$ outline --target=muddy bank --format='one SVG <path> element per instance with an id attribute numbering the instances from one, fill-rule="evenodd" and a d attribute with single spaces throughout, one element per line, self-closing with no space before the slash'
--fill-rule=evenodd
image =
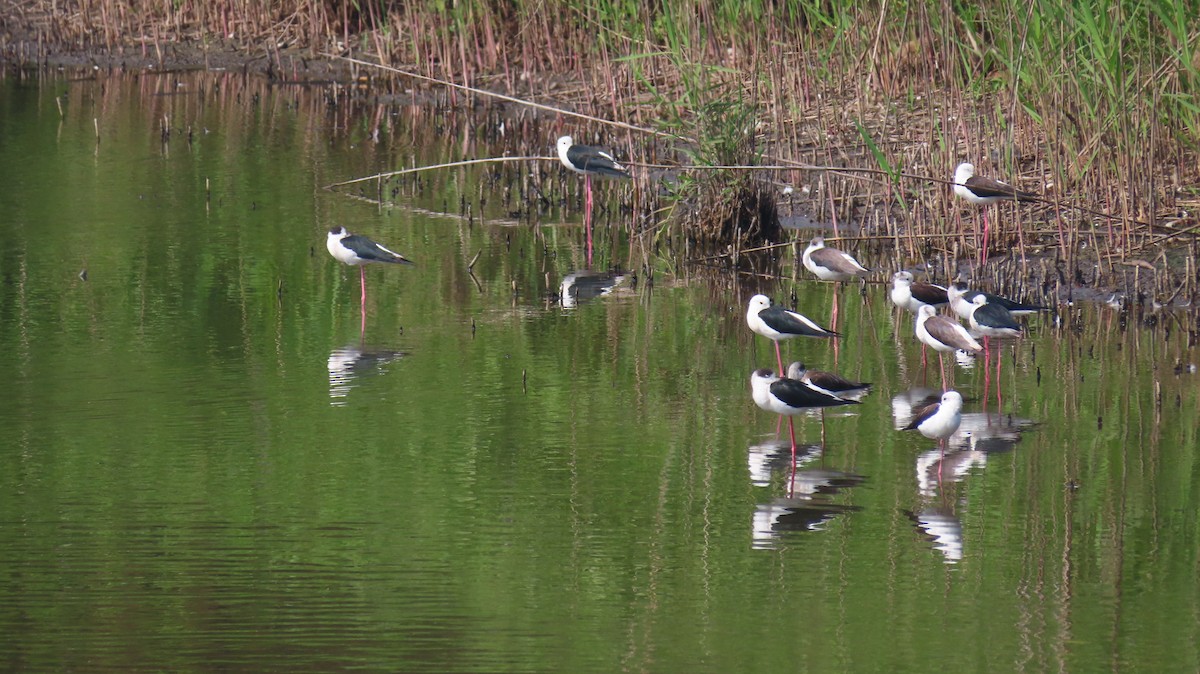
<path id="1" fill-rule="evenodd" d="M 187 43 L 144 44 L 140 46 L 124 46 L 114 49 L 76 50 L 67 47 L 51 48 L 28 37 L 14 39 L 7 35 L 0 48 L 0 64 L 12 68 L 44 68 L 70 70 L 102 69 L 107 71 L 180 72 L 200 70 L 239 72 L 264 76 L 269 79 L 316 85 L 353 82 L 361 70 L 343 61 L 311 56 L 299 50 L 279 50 L 268 53 L 262 50 L 250 50 L 230 44 L 222 45 L 206 45 Z"/>

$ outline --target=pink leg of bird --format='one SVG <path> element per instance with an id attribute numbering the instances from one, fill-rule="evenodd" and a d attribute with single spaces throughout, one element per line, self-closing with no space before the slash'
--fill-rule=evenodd
<path id="1" fill-rule="evenodd" d="M 941 378 L 942 388 L 943 392 L 949 390 L 947 386 L 947 380 L 944 365 L 943 355 L 939 352 L 938 356 L 939 360 L 939 365 L 941 373 Z"/>
<path id="2" fill-rule="evenodd" d="M 791 444 L 791 461 L 792 469 L 795 470 L 796 464 L 796 456 L 797 448 L 794 430 L 793 420 L 789 415 L 789 432 Z"/>
<path id="3" fill-rule="evenodd" d="M 996 389 L 997 395 L 997 412 L 1002 413 L 1003 404 L 1002 403 L 1001 378 L 1001 368 L 1003 356 L 1003 351 L 997 355 L 996 376 L 996 381 L 997 385 Z"/>
<path id="4" fill-rule="evenodd" d="M 841 286 L 840 282 L 835 284 L 834 288 L 834 292 L 831 321 L 831 330 L 837 332 L 838 312 L 838 292 Z M 834 358 L 834 365 L 838 365 L 839 355 L 839 342 L 835 339 L 833 344 Z"/>
<path id="5" fill-rule="evenodd" d="M 361 307 L 363 312 L 365 312 L 366 295 L 365 282 L 365 266 L 360 265 L 360 278 L 361 300 Z"/>
<path id="6" fill-rule="evenodd" d="M 983 211 L 983 227 L 982 246 L 980 252 L 980 265 L 981 267 L 985 265 L 987 261 L 989 241 L 989 224 L 988 209 L 985 207 Z"/>
<path id="7" fill-rule="evenodd" d="M 984 350 L 985 360 L 984 369 L 985 377 L 983 403 L 983 410 L 986 414 L 988 397 L 990 387 L 990 348 L 989 339 L 986 335 L 984 338 Z"/>
<path id="8" fill-rule="evenodd" d="M 587 267 L 591 267 L 593 255 L 592 226 L 592 221 L 593 199 L 590 174 L 585 174 L 585 219 L 586 247 Z"/>
<path id="9" fill-rule="evenodd" d="M 777 358 L 777 362 L 779 369 L 777 373 L 782 378 L 785 374 L 785 370 L 783 369 L 780 349 L 778 341 L 772 341 L 775 347 Z M 793 423 L 792 425 L 792 420 L 789 416 L 789 430 L 792 434 L 793 438 L 793 454 L 795 449 Z M 780 431 L 782 419 L 781 415 L 777 424 L 776 435 L 778 435 Z"/>
<path id="10" fill-rule="evenodd" d="M 590 206 L 585 213 L 586 250 L 586 265 L 589 269 L 592 265 L 593 255 L 592 224 L 592 216 Z"/>

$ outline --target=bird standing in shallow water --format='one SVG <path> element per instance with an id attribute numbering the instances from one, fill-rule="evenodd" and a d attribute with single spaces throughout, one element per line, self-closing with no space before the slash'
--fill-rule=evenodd
<path id="1" fill-rule="evenodd" d="M 1000 305 L 990 302 L 984 294 L 980 293 L 974 296 L 971 303 L 972 307 L 968 320 L 973 332 L 984 337 L 986 350 L 987 341 L 990 337 L 1005 338 L 1012 338 L 1021 337 L 1023 333 L 1023 327 L 1015 321 L 1011 312 Z"/>
<path id="2" fill-rule="evenodd" d="M 870 270 L 861 265 L 854 257 L 842 251 L 832 248 L 826 247 L 824 237 L 818 236 L 812 239 L 802 256 L 804 267 L 822 280 L 831 281 L 846 281 L 865 276 Z"/>
<path id="3" fill-rule="evenodd" d="M 751 376 L 752 397 L 757 406 L 764 410 L 789 417 L 789 429 L 791 437 L 793 465 L 795 460 L 796 446 L 794 431 L 790 417 L 811 409 L 854 404 L 858 404 L 858 401 L 842 398 L 807 382 L 779 377 L 769 369 L 754 370 Z"/>
<path id="4" fill-rule="evenodd" d="M 774 341 L 779 372 L 784 372 L 780 350 L 779 341 L 800 336 L 819 337 L 839 337 L 838 333 L 825 329 L 803 315 L 772 304 L 771 300 L 766 295 L 758 294 L 750 299 L 746 316 L 747 323 L 752 331 Z"/>
<path id="5" fill-rule="evenodd" d="M 802 255 L 802 261 L 805 268 L 822 280 L 840 282 L 864 277 L 871 271 L 862 265 L 852 256 L 842 251 L 827 247 L 823 236 L 815 236 Z M 838 296 L 835 290 L 831 314 L 831 327 L 837 329 L 838 303 Z"/>
<path id="6" fill-rule="evenodd" d="M 791 362 L 787 370 L 787 378 L 808 383 L 843 398 L 857 400 L 861 398 L 871 387 L 871 382 L 858 382 L 849 380 L 833 372 L 807 369 L 803 362 Z"/>
<path id="7" fill-rule="evenodd" d="M 973 204 L 985 207 L 1002 201 L 1028 202 L 1038 200 L 1038 195 L 1017 189 L 1007 183 L 975 175 L 975 166 L 967 161 L 957 166 L 954 178 L 954 191 L 955 195 Z M 979 262 L 980 266 L 986 263 L 989 233 L 989 222 L 987 209 L 983 213 L 984 224 Z"/>
<path id="8" fill-rule="evenodd" d="M 593 175 L 614 178 L 632 178 L 626 167 L 616 161 L 612 154 L 600 148 L 575 144 L 571 136 L 561 136 L 557 142 L 557 152 L 562 164 L 570 170 L 585 175 L 585 226 L 587 238 L 587 252 L 589 267 L 591 262 L 592 243 L 591 232 L 591 221 L 593 202 L 591 180 Z"/>
<path id="9" fill-rule="evenodd" d="M 983 296 L 988 304 L 997 305 L 1005 309 L 1013 316 L 1022 316 L 1044 311 L 1051 311 L 1049 307 L 1023 303 L 982 291 L 971 290 L 957 284 L 952 284 L 947 290 L 947 296 L 950 307 L 962 320 L 969 320 L 974 308 L 974 301 L 977 296 Z"/>
<path id="10" fill-rule="evenodd" d="M 946 441 L 960 426 L 962 417 L 961 413 L 963 402 L 961 394 L 954 390 L 950 390 L 943 393 L 939 402 L 934 403 L 917 410 L 913 419 L 903 430 L 917 430 L 927 438 L 938 440 L 944 455 Z"/>
<path id="11" fill-rule="evenodd" d="M 338 226 L 330 229 L 327 236 L 327 249 L 334 258 L 347 265 L 360 267 L 361 307 L 365 313 L 366 298 L 364 265 L 375 262 L 406 264 L 415 264 L 400 254 L 392 251 L 364 236 L 350 234 L 344 227 Z"/>
<path id="12" fill-rule="evenodd" d="M 589 178 L 593 175 L 615 178 L 631 178 L 628 168 L 621 164 L 608 152 L 600 148 L 575 144 L 571 136 L 561 136 L 557 142 L 557 149 L 560 160 L 567 168 L 575 172 L 583 174 Z"/>
<path id="13" fill-rule="evenodd" d="M 907 271 L 898 271 L 893 276 L 893 286 L 890 292 L 890 299 L 896 306 L 914 313 L 918 312 L 922 306 L 935 306 L 947 303 L 949 300 L 947 288 L 935 284 L 915 281 L 913 274 Z M 922 346 L 922 365 L 927 365 L 927 346 L 923 341 Z"/>
<path id="14" fill-rule="evenodd" d="M 890 298 L 894 305 L 903 309 L 915 313 L 924 305 L 938 305 L 945 304 L 949 301 L 947 288 L 938 285 L 925 282 L 915 281 L 913 273 L 906 271 L 898 271 L 893 276 L 893 286 L 890 292 Z"/>
<path id="15" fill-rule="evenodd" d="M 918 340 L 934 349 L 938 354 L 943 389 L 946 389 L 946 378 L 942 353 L 961 349 L 970 353 L 978 353 L 983 350 L 982 346 L 972 338 L 965 328 L 956 321 L 946 317 L 937 315 L 933 306 L 926 305 L 919 309 L 915 325 L 915 333 Z"/>
<path id="16" fill-rule="evenodd" d="M 990 302 L 984 293 L 975 293 L 971 302 L 971 308 L 968 321 L 972 334 L 982 336 L 985 356 L 984 367 L 985 374 L 984 395 L 984 412 L 987 408 L 988 392 L 990 385 L 990 338 L 1018 338 L 1023 336 L 1025 330 L 1014 318 L 1010 311 L 997 303 Z M 1003 359 L 1002 354 L 996 358 L 996 387 L 998 404 L 1002 404 L 1001 382 L 1000 375 Z"/>

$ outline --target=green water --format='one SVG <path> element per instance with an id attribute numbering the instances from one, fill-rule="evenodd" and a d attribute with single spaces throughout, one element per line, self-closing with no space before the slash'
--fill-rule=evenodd
<path id="1" fill-rule="evenodd" d="M 796 300 L 809 316 L 829 318 L 835 288 L 814 282 L 763 287 L 659 264 L 653 284 L 629 277 L 611 294 L 565 307 L 556 297 L 562 280 L 586 265 L 579 215 L 552 204 L 538 226 L 511 223 L 512 194 L 488 171 L 429 174 L 375 206 L 375 187 L 334 194 L 323 185 L 397 167 L 501 153 L 548 154 L 556 130 L 534 126 L 545 143 L 487 137 L 472 120 L 425 108 L 329 105 L 322 92 L 270 87 L 232 75 L 69 80 L 8 77 L 0 83 L 0 633 L 0 667 L 9 671 L 898 671 L 1200 670 L 1197 375 L 1174 367 L 1196 361 L 1194 314 L 1166 314 L 1152 327 L 1098 305 L 1033 320 L 1031 337 L 1004 351 L 1002 415 L 975 427 L 974 444 L 953 453 L 937 479 L 928 439 L 895 430 L 893 398 L 938 380 L 936 361 L 924 375 L 909 316 L 894 315 L 881 284 L 839 293 L 841 341 L 786 344 L 785 355 L 877 384 L 861 406 L 827 415 L 824 441 L 791 477 L 775 420 L 750 402 L 749 371 L 774 365 L 773 350 L 744 327 L 744 304 L 756 291 Z M 325 231 L 336 224 L 377 239 L 417 261 L 416 267 L 369 268 L 364 330 L 357 275 L 324 252 Z M 954 372 L 972 420 L 984 420 L 982 366 Z M 631 265 L 628 244 L 600 233 L 596 267 Z M 534 178 L 578 196 L 579 180 L 548 164 Z M 805 446 L 821 443 L 820 419 L 801 417 L 796 430 Z"/>

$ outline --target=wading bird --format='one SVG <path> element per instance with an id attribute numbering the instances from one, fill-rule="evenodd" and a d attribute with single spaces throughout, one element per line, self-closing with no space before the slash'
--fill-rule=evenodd
<path id="1" fill-rule="evenodd" d="M 954 390 L 950 390 L 943 393 L 940 400 L 917 411 L 911 423 L 902 430 L 917 430 L 927 438 L 938 440 L 944 454 L 947 439 L 960 427 L 962 417 L 961 413 L 963 402 L 961 394 Z"/>
<path id="2" fill-rule="evenodd" d="M 946 352 L 952 352 L 960 349 L 972 353 L 978 353 L 983 350 L 981 345 L 974 339 L 961 324 L 949 318 L 937 315 L 933 306 L 922 306 L 918 312 L 915 327 L 915 334 L 920 341 L 937 351 L 943 389 L 946 389 L 946 378 L 942 354 Z"/>
<path id="3" fill-rule="evenodd" d="M 915 313 L 924 305 L 935 306 L 945 304 L 949 301 L 947 288 L 939 285 L 914 280 L 914 275 L 907 271 L 898 271 L 893 276 L 893 284 L 890 294 L 890 299 L 895 306 L 906 310 Z"/>
<path id="4" fill-rule="evenodd" d="M 841 282 L 863 277 L 870 272 L 852 256 L 842 251 L 827 247 L 823 236 L 815 236 L 802 255 L 802 261 L 805 268 L 822 280 L 827 281 Z M 837 329 L 838 305 L 838 295 L 835 291 L 831 313 L 831 326 Z"/>
<path id="5" fill-rule="evenodd" d="M 821 389 L 843 398 L 858 400 L 869 391 L 872 383 L 851 381 L 833 372 L 807 369 L 803 362 L 791 362 L 787 370 L 787 378 L 811 384 Z"/>
<path id="6" fill-rule="evenodd" d="M 823 281 L 847 281 L 865 276 L 871 271 L 862 265 L 852 256 L 837 249 L 826 247 L 824 237 L 818 236 L 812 239 L 802 256 L 803 266 Z"/>
<path id="7" fill-rule="evenodd" d="M 1003 308 L 1014 316 L 1027 315 L 1043 311 L 1050 311 L 1049 307 L 1019 302 L 986 292 L 970 290 L 953 283 L 947 290 L 947 295 L 950 307 L 962 320 L 969 320 L 971 314 L 974 310 L 974 301 L 977 296 L 981 296 L 985 298 L 988 304 L 996 305 Z"/>
<path id="8" fill-rule="evenodd" d="M 772 304 L 771 300 L 766 295 L 758 294 L 750 299 L 746 316 L 747 323 L 752 331 L 773 341 L 775 345 L 779 373 L 784 371 L 779 345 L 779 341 L 800 336 L 817 337 L 839 337 L 839 333 L 823 328 L 805 316 Z"/>
<path id="9" fill-rule="evenodd" d="M 330 228 L 327 238 L 327 249 L 334 258 L 347 265 L 360 267 L 361 306 L 365 312 L 366 295 L 365 284 L 365 264 L 377 262 L 405 264 L 414 264 L 412 261 L 361 235 L 352 235 L 343 227 Z"/>
<path id="10" fill-rule="evenodd" d="M 814 409 L 852 404 L 858 404 L 858 401 L 842 398 L 808 383 L 787 378 L 781 378 L 769 369 L 758 369 L 751 374 L 752 399 L 763 410 L 790 417 L 797 415 L 809 409 Z M 796 445 L 793 426 L 789 417 L 789 426 L 792 448 L 793 464 L 795 459 Z"/>
<path id="11" fill-rule="evenodd" d="M 560 160 L 567 169 L 585 175 L 585 225 L 587 240 L 587 254 L 589 266 L 591 262 L 592 241 L 591 224 L 593 201 L 591 181 L 593 176 L 616 178 L 630 178 L 631 176 L 627 168 L 615 160 L 612 154 L 600 148 L 575 144 L 571 136 L 561 136 L 557 142 L 557 149 Z"/>
<path id="12" fill-rule="evenodd" d="M 954 193 L 959 197 L 973 204 L 985 207 L 1003 201 L 1013 201 L 1024 202 L 1038 200 L 1037 194 L 1016 189 L 1007 183 L 984 177 L 975 175 L 975 168 L 972 163 L 964 162 L 957 166 L 954 178 Z M 986 264 L 989 234 L 989 220 L 986 208 L 983 212 L 983 229 L 982 244 L 980 248 L 980 265 Z"/>

